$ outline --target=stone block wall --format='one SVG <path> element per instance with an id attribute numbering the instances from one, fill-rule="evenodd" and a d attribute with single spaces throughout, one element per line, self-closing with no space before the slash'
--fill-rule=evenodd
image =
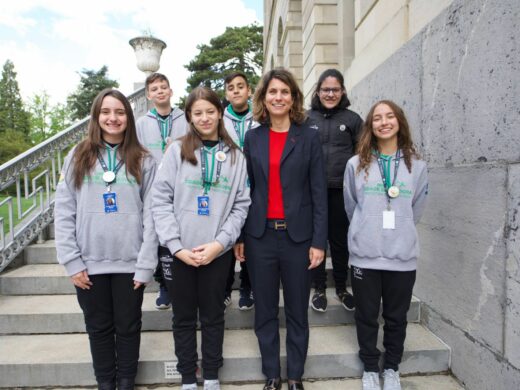
<path id="1" fill-rule="evenodd" d="M 350 93 L 353 109 L 364 116 L 375 101 L 388 97 L 403 107 L 411 124 L 415 141 L 429 166 L 430 192 L 429 204 L 419 227 L 422 254 L 420 259 L 415 293 L 424 303 L 424 323 L 452 348 L 452 372 L 470 389 L 520 389 L 520 233 L 519 229 L 520 187 L 520 69 L 519 40 L 520 1 L 516 0 L 491 1 L 487 0 L 454 0 L 443 12 L 402 47 L 355 86 Z"/>

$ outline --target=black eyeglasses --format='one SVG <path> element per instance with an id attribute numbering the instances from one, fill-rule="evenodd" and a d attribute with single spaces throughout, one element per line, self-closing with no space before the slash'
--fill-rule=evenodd
<path id="1" fill-rule="evenodd" d="M 342 90 L 341 88 L 320 88 L 320 93 L 324 95 L 328 95 L 331 93 L 335 95 L 341 94 Z"/>

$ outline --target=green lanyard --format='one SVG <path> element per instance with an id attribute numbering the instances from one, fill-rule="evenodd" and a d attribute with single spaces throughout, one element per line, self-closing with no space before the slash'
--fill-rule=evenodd
<path id="1" fill-rule="evenodd" d="M 214 171 L 215 163 L 215 151 L 214 149 L 210 151 L 206 150 L 205 149 L 204 157 L 205 165 L 209 167 L 208 157 L 209 151 L 211 154 L 211 166 L 210 170 L 205 170 L 204 185 L 204 195 L 208 194 L 211 188 Z"/>
<path id="2" fill-rule="evenodd" d="M 119 145 L 117 145 L 112 148 L 108 145 L 106 145 L 107 154 L 108 162 L 108 170 L 111 171 L 115 171 L 115 167 L 117 159 L 117 149 Z M 113 154 L 111 152 L 112 150 Z"/>
<path id="3" fill-rule="evenodd" d="M 173 109 L 170 113 L 167 119 L 164 119 L 159 116 L 158 112 L 154 109 L 153 112 L 155 116 L 158 123 L 159 129 L 161 136 L 161 142 L 162 152 L 164 153 L 168 138 L 170 136 L 173 124 L 173 121 L 171 113 L 173 112 Z"/>
<path id="4" fill-rule="evenodd" d="M 240 149 L 243 149 L 246 130 L 245 131 L 246 125 L 246 121 L 245 117 L 238 121 L 233 121 L 233 125 L 237 134 L 239 142 Z M 247 132 L 251 129 L 253 120 L 252 117 L 249 121 Z"/>
<path id="5" fill-rule="evenodd" d="M 242 117 L 238 116 L 234 111 L 231 104 L 227 107 L 227 111 L 238 120 L 232 120 L 233 126 L 237 135 L 239 143 L 240 149 L 243 149 L 246 130 L 246 120 L 247 114 Z M 247 131 L 249 131 L 252 126 L 253 118 L 250 118 L 248 125 Z M 251 109 L 249 106 L 249 112 Z"/>

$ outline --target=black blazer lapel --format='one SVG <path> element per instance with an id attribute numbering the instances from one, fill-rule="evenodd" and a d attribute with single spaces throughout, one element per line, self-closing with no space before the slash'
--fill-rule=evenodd
<path id="1" fill-rule="evenodd" d="M 262 169 L 265 175 L 267 182 L 268 176 L 269 152 L 269 128 L 264 125 L 254 130 L 257 135 L 256 139 L 257 143 L 256 147 L 257 147 L 259 155 L 259 161 L 260 159 Z"/>
<path id="2" fill-rule="evenodd" d="M 301 133 L 301 128 L 295 124 L 291 124 L 287 138 L 282 155 L 281 161 L 280 164 L 284 163 L 283 162 L 291 152 L 294 148 L 296 144 L 297 143 Z"/>

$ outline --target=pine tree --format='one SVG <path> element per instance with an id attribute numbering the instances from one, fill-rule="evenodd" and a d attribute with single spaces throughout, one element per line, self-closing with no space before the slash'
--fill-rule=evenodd
<path id="1" fill-rule="evenodd" d="M 201 85 L 213 88 L 222 98 L 224 94 L 224 78 L 231 73 L 239 71 L 245 73 L 253 90 L 261 75 L 263 56 L 263 27 L 255 24 L 242 27 L 227 27 L 224 33 L 211 39 L 209 43 L 198 45 L 199 53 L 184 67 L 190 71 L 190 75 L 187 81 L 188 85 L 187 91 L 188 93 L 194 88 Z"/>
<path id="2" fill-rule="evenodd" d="M 13 61 L 7 60 L 3 66 L 2 75 L 0 82 L 0 134 L 6 133 L 8 131 L 20 133 L 27 139 L 30 131 L 30 115 L 25 109 L 20 94 L 18 83 L 16 79 L 17 74 L 14 69 Z"/>
<path id="3" fill-rule="evenodd" d="M 97 71 L 93 70 L 83 69 L 80 73 L 81 78 L 80 83 L 75 92 L 68 96 L 67 101 L 67 106 L 70 111 L 70 115 L 71 119 L 76 120 L 82 119 L 89 115 L 92 103 L 99 92 L 106 88 L 117 88 L 119 85 L 117 81 L 108 78 L 108 67 L 105 65 Z"/>

